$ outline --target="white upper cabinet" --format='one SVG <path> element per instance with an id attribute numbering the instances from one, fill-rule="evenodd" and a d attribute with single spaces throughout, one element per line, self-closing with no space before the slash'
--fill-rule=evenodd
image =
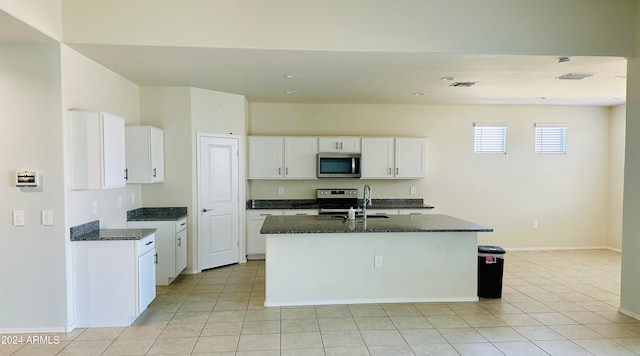
<path id="1" fill-rule="evenodd" d="M 332 152 L 355 153 L 361 153 L 361 141 L 360 137 L 319 137 L 319 152 Z"/>
<path id="2" fill-rule="evenodd" d="M 249 179 L 275 179 L 283 177 L 284 143 L 284 137 L 276 136 L 249 136 Z"/>
<path id="3" fill-rule="evenodd" d="M 249 179 L 317 179 L 316 164 L 318 148 L 317 137 L 292 137 L 270 136 L 249 136 Z"/>
<path id="4" fill-rule="evenodd" d="M 126 159 L 128 176 L 127 183 L 156 183 L 164 181 L 164 145 L 163 130 L 159 128 L 151 126 L 126 126 Z"/>
<path id="5" fill-rule="evenodd" d="M 125 127 L 123 118 L 106 113 L 71 110 L 69 111 L 71 152 L 71 189 L 103 189 L 125 187 Z"/>
<path id="6" fill-rule="evenodd" d="M 379 138 L 362 138 L 362 174 L 361 178 L 386 179 L 394 178 L 397 179 L 417 179 L 425 177 L 426 167 L 426 139 L 422 138 L 395 138 L 381 137 Z"/>
<path id="7" fill-rule="evenodd" d="M 361 178 L 389 179 L 394 177 L 393 173 L 394 165 L 394 139 L 389 137 L 379 137 L 375 138 L 362 138 L 361 174 Z"/>
<path id="8" fill-rule="evenodd" d="M 424 178 L 426 173 L 426 139 L 422 138 L 395 138 L 395 178 L 411 179 L 416 178 Z"/>
<path id="9" fill-rule="evenodd" d="M 317 179 L 317 165 L 318 139 L 315 137 L 285 137 L 284 141 L 285 147 L 284 146 L 285 161 L 284 177 L 291 179 Z"/>

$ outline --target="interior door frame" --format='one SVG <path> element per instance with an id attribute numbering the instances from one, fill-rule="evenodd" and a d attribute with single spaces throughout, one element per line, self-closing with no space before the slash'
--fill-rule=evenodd
<path id="1" fill-rule="evenodd" d="M 200 174 L 201 156 L 200 152 L 201 146 L 201 139 L 204 137 L 211 138 L 238 139 L 238 230 L 239 237 L 238 259 L 239 263 L 246 263 L 246 234 L 245 230 L 246 220 L 245 216 L 246 208 L 246 191 L 245 168 L 246 164 L 245 153 L 245 136 L 241 135 L 205 132 L 196 131 L 196 164 L 195 175 L 196 185 L 195 189 L 196 201 L 196 213 L 194 214 L 197 226 L 197 234 L 195 248 L 195 253 L 197 264 L 196 269 L 198 273 L 202 272 L 201 266 L 202 266 L 201 256 L 199 248 L 202 229 L 202 225 L 200 217 L 200 213 L 202 210 L 202 205 L 200 197 Z"/>

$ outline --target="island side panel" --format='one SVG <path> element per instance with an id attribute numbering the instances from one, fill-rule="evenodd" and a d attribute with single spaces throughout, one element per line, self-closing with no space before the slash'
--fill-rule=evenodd
<path id="1" fill-rule="evenodd" d="M 411 302 L 477 301 L 477 232 L 417 232 L 410 233 L 295 234 L 280 234 L 266 235 L 266 277 L 265 306 Z M 382 267 L 374 267 L 375 256 L 380 256 Z"/>

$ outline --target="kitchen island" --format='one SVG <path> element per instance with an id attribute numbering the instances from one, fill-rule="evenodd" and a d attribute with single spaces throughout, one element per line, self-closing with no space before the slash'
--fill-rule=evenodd
<path id="1" fill-rule="evenodd" d="M 319 305 L 330 304 L 472 301 L 477 301 L 477 233 L 494 231 L 487 227 L 442 214 L 369 217 L 366 222 L 361 218 L 350 220 L 328 216 L 268 216 L 260 232 L 266 236 L 266 253 L 265 306 Z"/>

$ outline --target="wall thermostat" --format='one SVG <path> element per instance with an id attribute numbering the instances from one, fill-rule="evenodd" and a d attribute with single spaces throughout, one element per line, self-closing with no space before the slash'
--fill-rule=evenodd
<path id="1" fill-rule="evenodd" d="M 35 171 L 16 171 L 16 187 L 38 187 L 40 182 L 39 176 L 39 172 Z"/>

